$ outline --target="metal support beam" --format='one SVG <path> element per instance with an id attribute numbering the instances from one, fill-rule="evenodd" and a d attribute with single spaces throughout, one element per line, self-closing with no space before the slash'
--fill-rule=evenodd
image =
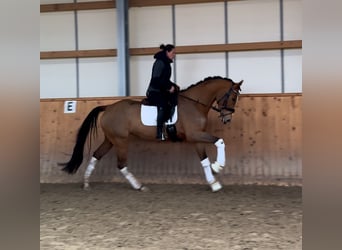
<path id="1" fill-rule="evenodd" d="M 172 36 L 173 38 L 172 43 L 175 47 L 176 45 L 176 50 L 177 52 L 176 37 L 176 16 L 175 5 L 172 5 Z M 173 64 L 173 70 L 174 82 L 177 83 L 177 58 L 175 58 Z"/>
<path id="2" fill-rule="evenodd" d="M 78 29 L 78 13 L 76 9 L 74 12 L 74 17 L 75 35 L 75 50 L 77 51 L 79 50 Z M 80 89 L 79 72 L 79 58 L 75 58 L 76 62 L 76 97 L 79 98 L 80 96 Z M 74 3 L 77 4 L 77 0 L 74 0 Z"/>
<path id="3" fill-rule="evenodd" d="M 284 49 L 282 49 L 280 50 L 281 66 L 281 93 L 285 93 L 285 73 L 284 69 L 285 65 L 284 58 Z M 280 41 L 284 41 L 284 11 L 283 0 L 280 0 L 279 4 L 280 6 Z"/>
<path id="4" fill-rule="evenodd" d="M 227 0 L 225 0 L 224 5 L 224 28 L 225 40 L 225 44 L 227 44 L 229 43 L 228 32 L 228 5 Z M 226 77 L 229 78 L 229 53 L 227 50 L 225 53 L 225 63 L 226 73 Z"/>
<path id="5" fill-rule="evenodd" d="M 117 14 L 117 50 L 118 72 L 118 78 L 119 96 L 129 96 L 130 92 L 129 65 L 129 36 L 128 13 L 128 1 L 124 0 L 116 0 Z"/>

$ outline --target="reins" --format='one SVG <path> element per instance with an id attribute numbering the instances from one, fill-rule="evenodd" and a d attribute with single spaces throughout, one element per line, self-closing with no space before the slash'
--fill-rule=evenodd
<path id="1" fill-rule="evenodd" d="M 184 97 L 184 98 L 196 103 L 202 105 L 206 107 L 210 107 L 212 109 L 217 112 L 220 112 L 220 109 L 219 109 L 214 106 L 209 106 L 203 103 L 202 103 L 198 100 L 196 100 L 181 94 L 178 95 L 183 97 Z"/>

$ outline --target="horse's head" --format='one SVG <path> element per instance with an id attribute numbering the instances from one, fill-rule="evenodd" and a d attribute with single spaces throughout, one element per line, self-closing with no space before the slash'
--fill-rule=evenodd
<path id="1" fill-rule="evenodd" d="M 225 124 L 230 122 L 232 118 L 232 115 L 235 111 L 235 106 L 237 102 L 239 94 L 240 88 L 243 82 L 243 80 L 238 83 L 233 83 L 229 90 L 223 94 L 223 96 L 216 98 L 218 107 L 217 106 L 217 110 L 220 114 L 221 121 Z"/>

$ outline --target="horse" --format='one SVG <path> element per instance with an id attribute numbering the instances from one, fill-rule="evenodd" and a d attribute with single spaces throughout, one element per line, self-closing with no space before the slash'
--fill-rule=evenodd
<path id="1" fill-rule="evenodd" d="M 208 77 L 178 92 L 178 102 L 177 106 L 178 118 L 175 124 L 177 131 L 177 137 L 183 142 L 193 143 L 204 171 L 205 179 L 211 188 L 212 192 L 218 192 L 222 187 L 221 183 L 214 177 L 225 167 L 225 144 L 223 139 L 212 135 L 206 131 L 206 127 L 208 120 L 208 114 L 211 109 L 219 113 L 219 118 L 223 124 L 227 124 L 231 122 L 240 91 L 243 80 L 237 83 L 230 79 L 217 76 L 212 77 Z M 83 122 L 78 131 L 75 144 L 71 158 L 67 163 L 59 164 L 65 166 L 61 169 L 70 174 L 76 173 L 83 160 L 84 146 L 88 136 L 96 131 L 97 127 L 97 122 L 99 114 L 103 112 L 101 119 L 101 127 L 104 134 L 104 139 L 102 143 L 94 152 L 89 162 L 84 175 L 83 189 L 90 189 L 89 179 L 98 161 L 113 147 L 116 152 L 117 158 L 117 166 L 122 174 L 130 184 L 133 189 L 142 191 L 149 190 L 128 170 L 127 161 L 129 136 L 133 135 L 145 140 L 155 140 L 156 127 L 143 125 L 140 119 L 140 113 L 142 104 L 141 100 L 124 99 L 112 104 L 103 106 L 98 106 L 91 110 Z M 209 143 L 213 144 L 217 147 L 216 161 L 211 164 L 204 145 Z M 212 105 L 216 100 L 216 106 Z"/>

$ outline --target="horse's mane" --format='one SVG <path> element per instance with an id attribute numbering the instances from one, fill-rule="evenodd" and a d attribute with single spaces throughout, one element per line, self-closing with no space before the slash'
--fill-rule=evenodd
<path id="1" fill-rule="evenodd" d="M 211 77 L 206 77 L 206 78 L 196 83 L 191 85 L 185 89 L 182 89 L 180 92 L 186 91 L 194 87 L 204 83 L 210 80 L 222 79 L 225 80 L 232 82 L 234 82 L 229 78 L 218 76 L 209 76 Z"/>

